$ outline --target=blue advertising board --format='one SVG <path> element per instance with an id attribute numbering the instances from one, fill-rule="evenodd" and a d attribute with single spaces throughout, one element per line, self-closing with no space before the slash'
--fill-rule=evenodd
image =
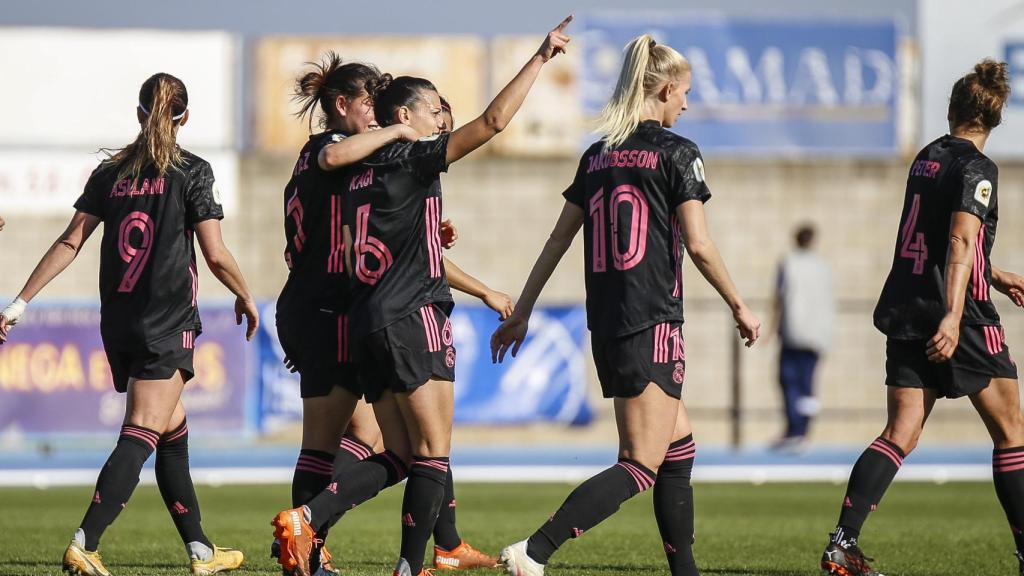
<path id="1" fill-rule="evenodd" d="M 507 358 L 504 364 L 492 364 L 489 346 L 490 337 L 498 322 L 496 314 L 485 307 L 459 304 L 454 310 L 451 319 L 457 354 L 454 422 L 462 424 L 514 424 L 545 421 L 579 425 L 588 424 L 594 416 L 589 404 L 585 366 L 586 316 L 583 306 L 537 307 L 532 317 L 530 334 L 515 359 Z M 289 372 L 283 365 L 284 354 L 276 335 L 273 308 L 272 303 L 264 308 L 262 316 L 265 320 L 260 329 L 261 429 L 269 429 L 301 419 L 302 409 L 297 375 Z"/>
<path id="2" fill-rule="evenodd" d="M 99 329 L 100 313 L 97 305 L 66 305 L 36 304 L 29 308 L 21 322 L 12 329 L 7 343 L 0 347 L 0 433 L 15 431 L 31 434 L 70 434 L 116 432 L 122 424 L 126 395 L 115 392 Z M 189 427 L 199 432 L 220 432 L 236 434 L 253 430 L 254 411 L 250 409 L 251 375 L 247 363 L 248 351 L 243 328 L 236 325 L 234 311 L 230 305 L 210 306 L 202 305 L 203 332 L 195 341 L 194 359 L 195 377 L 186 385 L 182 400 L 187 410 Z"/>
<path id="3" fill-rule="evenodd" d="M 731 19 L 679 19 L 656 13 L 598 13 L 585 17 L 581 24 L 583 43 L 582 97 L 584 115 L 595 118 L 610 96 L 621 67 L 623 48 L 632 38 L 645 33 L 683 53 L 692 66 L 692 83 L 688 109 L 672 129 L 697 143 L 703 151 L 748 154 L 774 154 L 803 153 L 881 155 L 898 151 L 897 118 L 901 76 L 897 56 L 899 37 L 896 22 L 751 20 Z"/>

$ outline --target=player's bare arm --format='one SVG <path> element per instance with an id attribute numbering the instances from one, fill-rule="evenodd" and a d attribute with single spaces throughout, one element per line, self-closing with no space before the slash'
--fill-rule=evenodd
<path id="1" fill-rule="evenodd" d="M 247 322 L 246 339 L 251 341 L 259 325 L 259 315 L 253 297 L 245 280 L 232 254 L 224 244 L 219 221 L 215 220 L 207 220 L 197 224 L 195 228 L 200 247 L 207 264 L 216 278 L 236 296 L 235 308 L 236 322 L 240 325 L 244 316 Z"/>
<path id="2" fill-rule="evenodd" d="M 362 160 L 377 150 L 387 145 L 400 140 L 414 141 L 419 138 L 418 133 L 408 125 L 399 123 L 384 128 L 350 136 L 323 148 L 318 155 L 318 162 L 321 168 L 326 171 L 335 170 Z"/>
<path id="3" fill-rule="evenodd" d="M 490 288 L 480 280 L 465 272 L 448 258 L 444 256 L 443 261 L 445 269 L 445 273 L 451 288 L 480 299 L 487 306 L 499 314 L 500 320 L 506 320 L 513 311 L 514 305 L 512 298 L 508 295 Z"/>
<path id="4" fill-rule="evenodd" d="M 946 312 L 935 335 L 929 340 L 926 352 L 931 362 L 945 362 L 951 358 L 959 342 L 960 324 L 962 318 L 966 291 L 976 252 L 976 241 L 981 225 L 981 220 L 973 214 L 962 212 L 955 212 L 952 218 L 945 276 L 946 284 Z"/>
<path id="5" fill-rule="evenodd" d="M 514 358 L 527 334 L 529 319 L 538 298 L 548 280 L 574 239 L 583 223 L 584 215 L 583 210 L 570 202 L 565 202 L 563 209 L 549 238 L 546 242 L 527 280 L 514 311 L 492 335 L 491 342 L 492 362 L 503 362 L 506 353 L 510 350 Z"/>
<path id="6" fill-rule="evenodd" d="M 998 291 L 1009 297 L 1014 304 L 1019 307 L 1024 307 L 1024 276 L 1014 273 L 999 269 L 992 265 L 992 285 Z"/>
<path id="7" fill-rule="evenodd" d="M 685 249 L 704 278 L 713 286 L 733 312 L 741 336 L 746 342 L 747 347 L 752 346 L 759 337 L 760 321 L 744 302 L 731 278 L 718 250 L 708 231 L 702 202 L 698 200 L 691 200 L 683 203 L 677 208 L 677 216 L 682 226 L 682 238 Z"/>
<path id="8" fill-rule="evenodd" d="M 71 264 L 77 256 L 81 248 L 102 221 L 98 217 L 82 212 L 75 212 L 67 228 L 48 250 L 34 269 L 17 298 L 0 313 L 0 345 L 5 342 L 11 326 L 17 323 L 29 302 L 50 282 Z"/>
<path id="9" fill-rule="evenodd" d="M 447 146 L 446 159 L 449 164 L 461 159 L 487 142 L 506 127 L 521 106 L 544 64 L 557 55 L 564 52 L 571 39 L 563 32 L 574 17 L 570 15 L 548 34 L 541 46 L 509 84 L 504 87 L 487 107 L 482 115 L 452 132 Z"/>

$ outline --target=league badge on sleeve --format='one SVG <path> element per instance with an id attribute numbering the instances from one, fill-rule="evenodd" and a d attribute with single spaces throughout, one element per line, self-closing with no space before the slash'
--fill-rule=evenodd
<path id="1" fill-rule="evenodd" d="M 974 195 L 974 199 L 988 208 L 992 192 L 992 183 L 988 180 L 982 180 L 977 184 Z"/>
<path id="2" fill-rule="evenodd" d="M 695 179 L 699 182 L 705 182 L 705 169 L 701 158 L 699 156 L 693 161 L 692 167 Z"/>
<path id="3" fill-rule="evenodd" d="M 218 205 L 222 204 L 220 191 L 218 186 L 215 181 L 212 186 L 212 194 L 214 202 Z"/>

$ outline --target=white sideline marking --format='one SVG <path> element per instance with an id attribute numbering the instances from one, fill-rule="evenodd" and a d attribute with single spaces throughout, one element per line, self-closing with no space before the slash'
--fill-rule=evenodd
<path id="1" fill-rule="evenodd" d="M 693 477 L 696 482 L 718 482 L 759 484 L 785 482 L 828 482 L 839 484 L 846 482 L 852 466 L 822 465 L 766 465 L 762 466 L 724 465 L 698 466 L 695 466 Z M 575 484 L 601 471 L 604 467 L 582 466 L 456 466 L 452 468 L 455 478 L 462 482 L 501 483 L 562 482 Z M 35 487 L 41 489 L 62 486 L 93 486 L 100 469 L 42 469 L 0 470 L 0 487 Z M 215 486 L 225 485 L 286 484 L 291 482 L 294 469 L 281 467 L 250 467 L 246 468 L 192 468 L 191 473 L 194 483 Z M 942 483 L 953 481 L 990 481 L 992 472 L 990 465 L 919 465 L 909 464 L 902 467 L 895 480 Z M 156 484 L 152 469 L 144 469 L 140 479 L 143 484 Z"/>

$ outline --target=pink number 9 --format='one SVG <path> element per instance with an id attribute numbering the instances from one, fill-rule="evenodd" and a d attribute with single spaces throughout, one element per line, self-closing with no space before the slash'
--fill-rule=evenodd
<path id="1" fill-rule="evenodd" d="M 139 211 L 135 211 L 128 214 L 122 221 L 119 228 L 118 250 L 122 259 L 128 266 L 118 288 L 118 292 L 132 292 L 142 274 L 151 252 L 154 231 L 152 220 L 148 214 Z M 133 246 L 131 242 L 131 233 L 135 229 L 141 233 L 141 240 L 138 246 Z"/>

